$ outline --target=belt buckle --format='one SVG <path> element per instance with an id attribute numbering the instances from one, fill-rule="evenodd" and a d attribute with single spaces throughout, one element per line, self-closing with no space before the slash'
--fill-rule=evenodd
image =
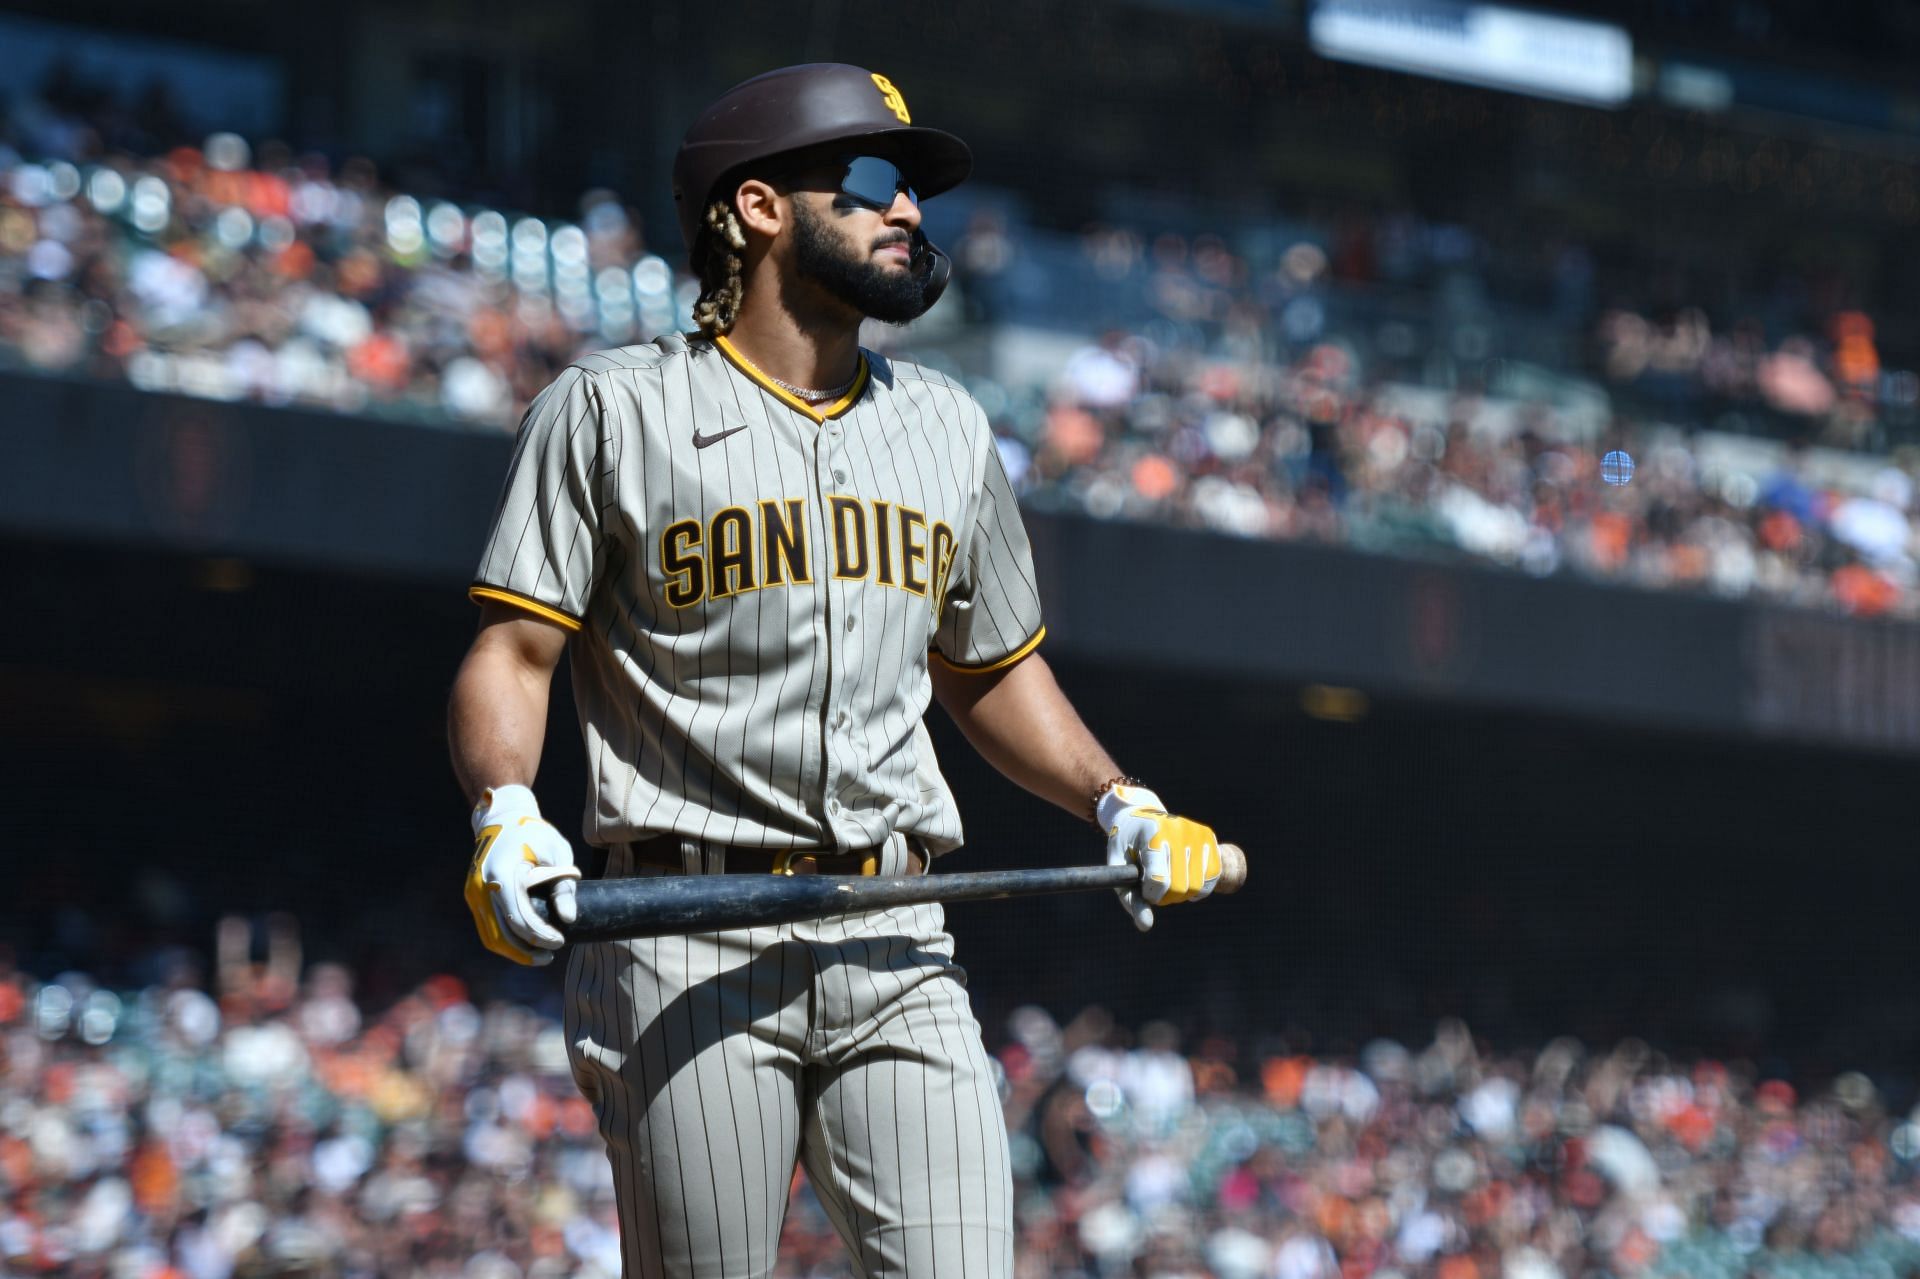
<path id="1" fill-rule="evenodd" d="M 789 849 L 778 852 L 774 856 L 771 872 L 776 875 L 790 876 L 821 873 L 819 852 L 799 851 Z M 864 877 L 879 875 L 880 865 L 878 849 L 867 852 L 862 858 L 857 874 Z M 806 869 L 797 869 L 795 863 L 806 863 Z"/>

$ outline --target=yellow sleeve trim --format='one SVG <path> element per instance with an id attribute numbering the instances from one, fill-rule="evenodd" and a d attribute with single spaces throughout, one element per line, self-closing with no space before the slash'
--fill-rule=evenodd
<path id="1" fill-rule="evenodd" d="M 530 597 L 498 587 L 477 584 L 469 587 L 468 596 L 476 603 L 486 600 L 498 601 L 512 605 L 553 623 L 570 632 L 578 632 L 584 627 L 581 620 Z"/>
<path id="2" fill-rule="evenodd" d="M 990 673 L 1009 667 L 1018 662 L 1039 646 L 1046 634 L 1046 629 L 1043 625 L 1032 637 L 1011 653 L 999 659 L 983 665 L 966 665 L 954 662 L 936 649 L 929 650 L 942 664 L 959 673 L 974 675 Z"/>
<path id="3" fill-rule="evenodd" d="M 869 382 L 869 368 L 864 351 L 858 356 L 859 364 L 853 384 L 844 396 L 823 408 L 817 408 L 776 384 L 733 346 L 725 335 L 716 335 L 714 345 L 737 369 L 774 397 L 819 423 L 846 413 L 860 398 Z"/>

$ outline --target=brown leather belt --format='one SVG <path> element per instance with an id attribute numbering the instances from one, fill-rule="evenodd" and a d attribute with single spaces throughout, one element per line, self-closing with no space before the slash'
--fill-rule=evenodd
<path id="1" fill-rule="evenodd" d="M 880 848 L 844 852 L 797 850 L 772 850 L 733 846 L 725 846 L 723 860 L 725 874 L 817 874 L 871 876 L 880 874 Z M 660 837 L 630 844 L 628 853 L 635 864 L 659 868 L 679 873 L 684 869 L 680 840 L 675 837 Z M 911 841 L 909 845 L 910 874 L 923 874 L 927 861 L 924 851 Z"/>

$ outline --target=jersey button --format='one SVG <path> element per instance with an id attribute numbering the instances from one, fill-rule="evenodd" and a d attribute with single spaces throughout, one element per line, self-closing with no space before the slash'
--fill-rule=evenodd
<path id="1" fill-rule="evenodd" d="M 856 623 L 856 619 L 852 617 L 849 617 L 846 622 L 846 631 L 851 632 L 855 629 Z"/>
<path id="2" fill-rule="evenodd" d="M 829 814 L 838 814 L 840 810 L 840 806 L 837 799 L 830 799 L 827 801 L 826 808 Z"/>
<path id="3" fill-rule="evenodd" d="M 834 479 L 836 483 L 844 484 L 846 480 L 846 475 L 844 471 L 836 470 L 834 473 Z"/>

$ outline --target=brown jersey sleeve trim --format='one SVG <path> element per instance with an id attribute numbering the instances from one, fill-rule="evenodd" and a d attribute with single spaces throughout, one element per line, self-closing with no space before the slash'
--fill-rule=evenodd
<path id="1" fill-rule="evenodd" d="M 1046 635 L 1046 629 L 1043 625 L 1033 636 L 1007 655 L 987 663 L 977 665 L 957 663 L 948 658 L 937 649 L 929 649 L 930 653 L 944 665 L 956 672 L 975 675 L 993 672 L 1012 666 L 1024 658 L 1037 648 Z"/>
<path id="2" fill-rule="evenodd" d="M 579 632 L 583 626 L 582 620 L 538 600 L 504 588 L 476 583 L 468 588 L 468 597 L 476 603 L 490 600 L 507 603 L 557 625 L 569 632 Z"/>

